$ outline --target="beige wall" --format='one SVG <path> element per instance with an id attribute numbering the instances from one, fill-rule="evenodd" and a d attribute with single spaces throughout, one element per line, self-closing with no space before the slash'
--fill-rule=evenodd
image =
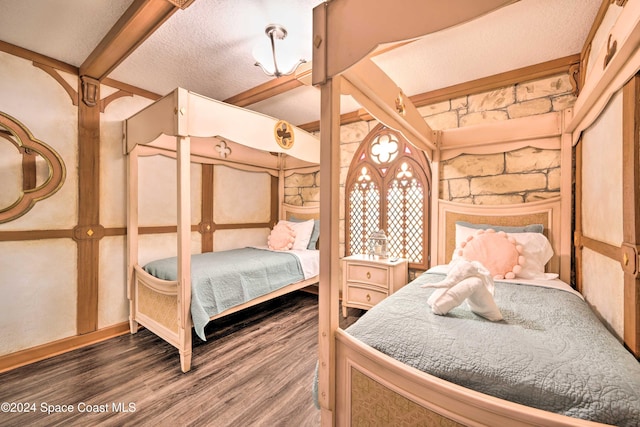
<path id="1" fill-rule="evenodd" d="M 78 299 L 78 246 L 71 236 L 78 222 L 78 109 L 60 84 L 30 61 L 0 51 L 0 110 L 16 119 L 61 156 L 67 174 L 61 188 L 53 195 L 39 202 L 23 216 L 0 226 L 0 231 L 23 232 L 45 230 L 66 234 L 68 238 L 47 238 L 35 240 L 0 241 L 0 356 L 75 336 Z M 153 102 L 140 96 L 124 96 L 112 101 L 100 115 L 100 189 L 100 224 L 113 232 L 100 239 L 98 267 L 98 329 L 128 322 L 129 309 L 126 293 L 126 236 L 122 233 L 126 226 L 126 158 L 123 154 L 122 121 Z M 223 223 L 244 222 L 268 222 L 271 208 L 271 178 L 268 174 L 240 171 L 223 166 L 215 166 L 214 201 L 216 221 Z M 140 159 L 140 222 L 142 226 L 167 226 L 176 224 L 176 197 L 175 161 L 162 156 L 153 156 Z M 144 264 L 152 260 L 176 255 L 176 233 L 140 235 L 139 263 Z M 220 230 L 214 234 L 214 250 L 265 244 L 269 229 L 252 228 L 239 230 Z M 317 174 L 290 177 L 288 191 L 295 193 L 302 204 L 319 203 Z M 201 165 L 191 164 L 191 222 L 195 225 L 201 221 L 202 170 Z M 0 178 L 19 178 L 22 172 L 11 163 L 0 162 Z M 3 187 L 0 180 L 0 201 L 13 199 L 22 183 Z M 200 233 L 194 231 L 191 236 L 192 253 L 200 253 L 202 241 Z M 68 73 L 58 72 L 74 88 L 78 87 L 77 76 Z M 13 146 L 0 139 L 0 154 L 17 152 Z M 102 84 L 100 89 L 102 100 L 117 90 Z"/>

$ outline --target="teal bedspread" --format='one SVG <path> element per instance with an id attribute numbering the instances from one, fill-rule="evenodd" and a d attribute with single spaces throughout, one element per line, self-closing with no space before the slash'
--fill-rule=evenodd
<path id="1" fill-rule="evenodd" d="M 419 287 L 423 283 L 441 281 L 444 275 L 426 273 L 364 314 L 358 321 L 346 330 L 351 335 L 382 352 L 413 367 L 462 386 L 517 403 L 573 417 L 621 426 L 640 426 L 640 364 L 606 329 L 580 297 L 564 291 L 527 285 L 496 282 L 495 299 L 504 317 L 503 321 L 493 323 L 472 313 L 464 304 L 441 317 L 432 313 L 426 301 L 434 289 Z"/>
<path id="2" fill-rule="evenodd" d="M 204 329 L 210 318 L 228 309 L 304 279 L 303 271 L 299 259 L 293 254 L 282 252 L 276 252 L 254 248 L 243 248 L 230 250 L 192 255 L 191 262 L 191 282 L 192 286 L 191 305 L 191 313 L 195 331 L 202 340 L 206 340 Z M 144 266 L 144 270 L 158 278 L 166 280 L 177 280 L 177 257 L 172 257 L 151 262 Z"/>

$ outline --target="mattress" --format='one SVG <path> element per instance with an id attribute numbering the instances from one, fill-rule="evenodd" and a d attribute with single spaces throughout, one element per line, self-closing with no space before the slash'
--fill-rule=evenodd
<path id="1" fill-rule="evenodd" d="M 456 384 L 493 396 L 532 407 L 573 417 L 622 426 L 640 426 L 640 364 L 602 324 L 579 294 L 559 288 L 537 286 L 532 283 L 515 283 L 496 281 L 494 298 L 505 320 L 492 322 L 472 313 L 464 303 L 444 316 L 434 314 L 426 301 L 434 289 L 421 287 L 423 283 L 443 281 L 445 274 L 426 273 L 371 309 L 345 331 L 368 345 L 408 365 Z"/>
<path id="2" fill-rule="evenodd" d="M 314 273 L 309 266 L 318 258 L 317 251 L 273 251 L 256 248 L 241 248 L 225 251 L 213 252 L 191 255 L 191 313 L 195 331 L 202 340 L 206 340 L 204 329 L 211 317 L 231 308 L 274 291 L 290 284 L 301 281 Z M 166 280 L 177 280 L 177 257 L 172 257 L 150 262 L 144 266 L 144 270 L 158 278 Z"/>

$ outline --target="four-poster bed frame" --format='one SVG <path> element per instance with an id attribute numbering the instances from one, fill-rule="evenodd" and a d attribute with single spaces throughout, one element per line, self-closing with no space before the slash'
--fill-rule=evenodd
<path id="1" fill-rule="evenodd" d="M 510 225 L 529 224 L 533 216 L 546 226 L 555 255 L 546 268 L 568 283 L 571 275 L 572 147 L 582 131 L 594 121 L 613 92 L 638 70 L 638 19 L 625 19 L 617 37 L 624 54 L 613 59 L 608 70 L 595 72 L 592 78 L 587 80 L 574 110 L 492 124 L 434 132 L 403 93 L 368 57 L 384 44 L 414 39 L 475 18 L 508 4 L 513 1 L 460 1 L 444 3 L 436 1 L 407 1 L 400 8 L 396 2 L 384 2 L 372 7 L 364 0 L 334 0 L 314 8 L 314 38 L 313 83 L 321 88 L 321 219 L 323 223 L 319 299 L 320 306 L 318 386 L 318 397 L 323 425 L 350 425 L 357 413 L 368 410 L 356 404 L 373 393 L 383 397 L 375 403 L 391 413 L 400 404 L 404 411 L 416 411 L 418 419 L 430 419 L 441 425 L 595 425 L 597 424 L 520 405 L 470 390 L 413 369 L 361 343 L 338 327 L 338 306 L 340 279 L 339 250 L 339 210 L 340 94 L 349 94 L 380 122 L 400 132 L 414 145 L 424 151 L 430 161 L 433 174 L 431 229 L 437 240 L 431 242 L 432 265 L 446 263 L 452 252 L 452 225 L 458 220 L 489 224 L 498 217 L 507 218 Z M 484 154 L 508 151 L 527 146 L 558 149 L 561 153 L 561 196 L 545 201 L 505 206 L 469 206 L 439 200 L 439 162 L 463 153 Z M 627 2 L 629 16 L 640 17 L 640 4 Z M 364 381 L 381 389 L 369 392 L 356 389 Z M 640 309 L 636 304 L 634 312 L 627 315 L 635 319 Z M 598 62 L 609 53 L 605 50 L 598 54 Z"/>
<path id="2" fill-rule="evenodd" d="M 133 334 L 141 324 L 180 350 L 181 371 L 186 372 L 191 369 L 192 323 L 190 310 L 191 294 L 191 204 L 190 163 L 219 164 L 250 172 L 265 172 L 279 179 L 279 219 L 289 219 L 293 216 L 299 220 L 318 218 L 318 208 L 288 205 L 284 203 L 284 178 L 295 173 L 310 173 L 318 170 L 319 142 L 315 137 L 282 121 L 254 112 L 230 105 L 178 88 L 125 121 L 124 128 L 124 147 L 128 160 L 128 215 L 127 219 L 128 281 L 128 297 L 130 301 L 130 327 Z M 162 280 L 152 276 L 139 265 L 139 220 L 138 216 L 139 194 L 139 157 L 161 155 L 176 159 L 177 207 L 177 247 L 178 279 L 174 281 Z M 287 286 L 217 314 L 210 319 L 220 317 L 319 282 L 316 276 Z M 274 224 L 278 218 L 270 218 Z"/>

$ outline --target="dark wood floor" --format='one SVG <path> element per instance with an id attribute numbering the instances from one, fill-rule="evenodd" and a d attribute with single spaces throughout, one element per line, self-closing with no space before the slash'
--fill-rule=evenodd
<path id="1" fill-rule="evenodd" d="M 0 375 L 0 402 L 14 402 L 13 408 L 30 412 L 16 413 L 0 412 L 0 426 L 28 425 L 41 426 L 95 425 L 268 426 L 319 426 L 320 414 L 313 404 L 311 390 L 317 356 L 318 307 L 316 294 L 297 292 L 213 322 L 207 326 L 207 343 L 194 338 L 192 370 L 184 375 L 180 370 L 177 350 L 146 330 L 116 338 L 11 371 Z M 347 321 L 352 322 L 360 313 L 357 309 Z"/>

